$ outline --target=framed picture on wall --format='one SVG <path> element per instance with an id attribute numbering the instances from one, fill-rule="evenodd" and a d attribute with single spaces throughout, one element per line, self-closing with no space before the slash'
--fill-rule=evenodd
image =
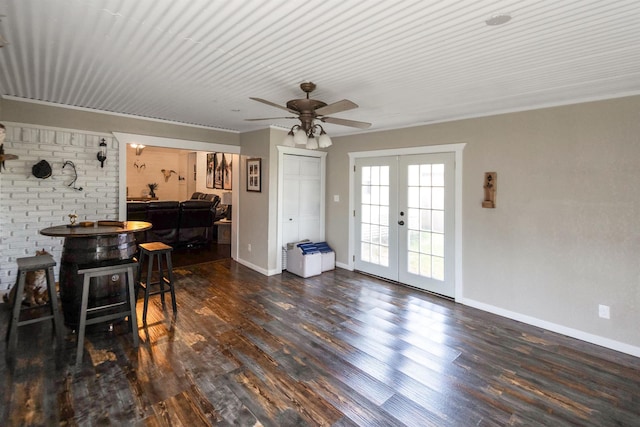
<path id="1" fill-rule="evenodd" d="M 232 190 L 232 156 L 229 154 L 223 154 L 222 163 L 223 161 L 223 189 L 228 190 Z"/>
<path id="2" fill-rule="evenodd" d="M 256 192 L 261 192 L 261 158 L 255 159 L 246 159 L 247 183 L 247 191 Z"/>
<path id="3" fill-rule="evenodd" d="M 215 153 L 207 153 L 206 158 L 207 165 L 206 168 L 206 187 L 214 189 L 214 182 L 215 160 Z M 195 165 L 194 167 L 194 181 L 195 179 Z"/>
<path id="4" fill-rule="evenodd" d="M 215 153 L 214 158 L 214 187 L 212 188 L 219 189 L 223 189 L 223 160 L 224 158 L 223 153 Z"/>

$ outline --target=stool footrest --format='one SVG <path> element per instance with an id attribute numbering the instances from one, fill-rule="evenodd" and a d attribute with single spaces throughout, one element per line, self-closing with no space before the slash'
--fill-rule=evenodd
<path id="1" fill-rule="evenodd" d="M 106 322 L 110 320 L 119 319 L 121 319 L 127 316 L 133 315 L 129 312 L 119 312 L 117 313 L 110 314 L 86 319 L 85 325 L 90 325 L 98 323 L 102 323 Z M 133 333 L 137 333 L 137 330 L 136 332 Z"/>
<path id="2" fill-rule="evenodd" d="M 135 266 L 136 262 L 130 259 L 124 259 L 120 260 L 110 260 L 78 265 L 78 274 L 96 273 L 100 273 L 106 271 L 114 271 L 112 272 L 126 271 L 127 268 Z"/>
<path id="3" fill-rule="evenodd" d="M 87 308 L 87 313 L 91 313 L 96 311 L 105 310 L 124 305 L 128 304 L 128 302 L 126 301 L 122 301 L 120 302 L 103 305 L 96 307 Z M 125 312 L 129 313 L 129 309 Z"/>
<path id="4" fill-rule="evenodd" d="M 55 319 L 53 315 L 45 315 L 47 316 L 42 316 L 37 318 L 20 321 L 17 324 L 17 326 L 22 326 L 31 324 L 43 321 Z"/>
<path id="5" fill-rule="evenodd" d="M 149 296 L 163 294 L 169 292 L 170 294 L 171 290 L 172 289 L 165 289 L 167 290 L 162 290 L 150 291 L 148 294 Z"/>

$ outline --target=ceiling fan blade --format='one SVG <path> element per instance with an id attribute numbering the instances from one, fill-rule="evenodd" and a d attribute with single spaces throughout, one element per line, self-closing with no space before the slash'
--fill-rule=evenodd
<path id="1" fill-rule="evenodd" d="M 317 115 L 325 115 L 332 114 L 353 109 L 358 108 L 358 105 L 349 100 L 344 99 L 317 109 L 315 111 Z"/>
<path id="2" fill-rule="evenodd" d="M 288 111 L 292 113 L 297 113 L 297 111 L 288 108 L 272 102 L 270 101 L 259 98 L 250 97 L 250 99 L 269 105 L 274 107 Z"/>
<path id="3" fill-rule="evenodd" d="M 337 118 L 329 117 L 323 117 L 318 119 L 323 122 L 330 123 L 340 125 L 354 127 L 362 129 L 370 128 L 371 123 L 357 121 Z"/>
<path id="4" fill-rule="evenodd" d="M 255 121 L 268 120 L 287 119 L 296 119 L 299 117 L 288 116 L 290 117 L 279 117 L 263 118 L 259 118 L 245 119 L 245 121 Z"/>

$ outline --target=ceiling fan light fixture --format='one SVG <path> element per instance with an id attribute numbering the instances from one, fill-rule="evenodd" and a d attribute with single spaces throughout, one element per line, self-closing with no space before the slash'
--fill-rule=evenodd
<path id="1" fill-rule="evenodd" d="M 299 128 L 294 132 L 293 139 L 295 144 L 299 145 L 303 145 L 307 144 L 307 140 L 308 138 L 306 133 L 301 127 L 297 127 Z"/>
<path id="2" fill-rule="evenodd" d="M 282 143 L 285 146 L 290 147 L 294 147 L 295 145 L 294 138 L 294 134 L 293 129 L 289 131 L 287 135 L 284 139 Z"/>
<path id="3" fill-rule="evenodd" d="M 332 145 L 332 141 L 331 139 L 321 127 L 321 132 L 319 137 L 318 140 L 318 146 L 321 148 L 327 148 L 331 146 Z"/>
<path id="4" fill-rule="evenodd" d="M 306 145 L 306 148 L 312 150 L 318 149 L 318 141 L 313 134 L 308 138 Z"/>
<path id="5" fill-rule="evenodd" d="M 332 146 L 332 140 L 326 133 L 320 124 L 315 121 L 365 129 L 372 125 L 369 123 L 333 117 L 327 115 L 358 108 L 357 104 L 349 100 L 345 99 L 330 104 L 311 98 L 309 94 L 315 90 L 316 85 L 311 82 L 300 83 L 300 89 L 306 94 L 305 98 L 289 100 L 285 106 L 260 98 L 249 98 L 262 103 L 295 114 L 295 116 L 249 119 L 244 119 L 249 121 L 283 119 L 298 119 L 301 124 L 294 125 L 283 140 L 282 144 L 288 146 L 303 145 L 310 149 L 325 148 Z M 319 131 L 319 137 L 314 136 Z"/>

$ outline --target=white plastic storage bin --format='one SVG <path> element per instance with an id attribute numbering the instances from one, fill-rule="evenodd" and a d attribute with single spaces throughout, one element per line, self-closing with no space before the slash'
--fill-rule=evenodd
<path id="1" fill-rule="evenodd" d="M 287 271 L 302 277 L 305 278 L 321 274 L 322 270 L 322 253 L 317 249 L 313 243 L 299 243 L 292 245 L 294 246 L 287 250 Z"/>
<path id="2" fill-rule="evenodd" d="M 323 272 L 335 269 L 335 253 L 329 246 L 326 242 L 321 242 L 319 243 L 315 243 L 316 248 L 320 251 L 321 255 L 321 271 Z"/>

